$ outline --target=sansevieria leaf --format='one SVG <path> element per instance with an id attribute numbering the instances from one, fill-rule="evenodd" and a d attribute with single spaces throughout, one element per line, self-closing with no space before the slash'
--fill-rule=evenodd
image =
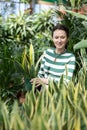
<path id="1" fill-rule="evenodd" d="M 30 58 L 29 56 L 30 61 L 30 65 L 33 65 L 34 67 L 34 51 L 33 46 L 34 45 L 30 44 L 29 54 Z"/>
<path id="2" fill-rule="evenodd" d="M 74 9 L 75 5 L 75 0 L 70 0 L 72 8 L 73 7 Z"/>
<path id="3" fill-rule="evenodd" d="M 44 93 L 40 93 L 40 94 L 36 103 L 36 111 L 38 115 L 41 115 L 43 113 L 44 109 Z"/>
<path id="4" fill-rule="evenodd" d="M 29 92 L 26 96 L 26 99 L 24 104 L 23 105 L 26 116 L 27 116 L 31 119 L 34 113 L 34 106 L 32 100 L 32 99 L 29 94 Z"/>
<path id="5" fill-rule="evenodd" d="M 24 68 L 26 60 L 27 48 L 25 45 L 24 51 L 22 57 L 22 67 Z"/>
<path id="6" fill-rule="evenodd" d="M 74 129 L 72 130 L 81 130 L 80 127 L 80 116 L 78 114 L 75 116 L 74 125 Z"/>
<path id="7" fill-rule="evenodd" d="M 9 112 L 6 105 L 3 103 L 2 106 L 1 110 L 3 118 L 4 123 L 3 123 L 5 130 L 9 130 L 9 124 L 10 126 L 9 117 Z"/>
<path id="8" fill-rule="evenodd" d="M 16 130 L 24 130 L 24 124 L 21 118 L 20 114 L 20 110 L 18 106 L 18 104 L 15 100 L 13 107 L 10 118 L 11 122 L 10 120 L 10 129 L 8 130 L 13 130 L 11 129 Z"/>

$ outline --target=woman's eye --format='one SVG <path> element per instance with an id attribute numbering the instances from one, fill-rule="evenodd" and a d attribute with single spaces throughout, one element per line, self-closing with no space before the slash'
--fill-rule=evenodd
<path id="1" fill-rule="evenodd" d="M 55 39 L 58 39 L 60 37 L 56 36 L 55 35 Z"/>
<path id="2" fill-rule="evenodd" d="M 59 37 L 62 39 L 63 39 L 66 37 L 64 36 Z"/>

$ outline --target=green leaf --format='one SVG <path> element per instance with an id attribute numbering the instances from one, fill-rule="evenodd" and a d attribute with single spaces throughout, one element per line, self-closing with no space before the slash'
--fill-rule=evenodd
<path id="1" fill-rule="evenodd" d="M 72 15 L 77 17 L 78 18 L 85 20 L 87 20 L 87 16 L 81 14 L 68 10 L 66 10 L 66 12 L 71 14 Z"/>
<path id="2" fill-rule="evenodd" d="M 42 115 L 40 114 L 44 113 L 44 93 L 40 93 L 36 103 L 36 112 L 38 115 Z"/>
<path id="3" fill-rule="evenodd" d="M 23 105 L 26 116 L 29 116 L 27 117 L 31 119 L 33 117 L 34 113 L 34 105 L 32 101 L 32 99 L 29 94 L 28 92 L 26 95 L 25 101 Z"/>
<path id="4" fill-rule="evenodd" d="M 74 45 L 74 50 L 76 51 L 78 49 L 87 48 L 87 40 L 81 40 L 81 41 Z"/>
<path id="5" fill-rule="evenodd" d="M 10 129 L 8 130 L 12 129 L 17 130 L 24 130 L 25 126 L 24 128 L 24 124 L 21 118 L 20 114 L 20 110 L 18 106 L 18 104 L 15 100 L 13 107 L 10 118 L 11 122 L 10 120 Z"/>
<path id="6" fill-rule="evenodd" d="M 2 104 L 1 112 L 3 117 L 4 127 L 6 130 L 10 129 L 9 126 L 10 128 L 9 116 L 9 112 L 6 105 L 4 104 Z"/>
<path id="7" fill-rule="evenodd" d="M 30 58 L 29 56 L 30 61 L 30 65 L 33 65 L 34 67 L 34 51 L 33 46 L 34 45 L 30 44 L 29 54 Z"/>

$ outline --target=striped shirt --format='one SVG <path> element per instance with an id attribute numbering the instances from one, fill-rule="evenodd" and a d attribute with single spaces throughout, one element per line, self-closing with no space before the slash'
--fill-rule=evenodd
<path id="1" fill-rule="evenodd" d="M 51 49 L 46 49 L 48 50 L 44 51 L 44 56 L 43 56 L 39 72 L 38 73 L 38 77 L 43 78 L 48 78 L 50 81 L 51 79 L 55 81 L 59 81 L 62 75 L 63 75 L 65 81 L 67 82 L 71 80 L 73 75 L 73 73 L 75 69 L 75 58 L 74 54 L 71 53 L 66 50 L 64 53 L 60 54 L 59 54 L 55 52 L 55 48 L 49 48 Z"/>

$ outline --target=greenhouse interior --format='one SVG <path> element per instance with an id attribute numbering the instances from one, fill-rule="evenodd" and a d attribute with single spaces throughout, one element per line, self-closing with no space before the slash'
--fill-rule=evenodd
<path id="1" fill-rule="evenodd" d="M 0 130 L 87 130 L 87 0 L 0 0 Z"/>

